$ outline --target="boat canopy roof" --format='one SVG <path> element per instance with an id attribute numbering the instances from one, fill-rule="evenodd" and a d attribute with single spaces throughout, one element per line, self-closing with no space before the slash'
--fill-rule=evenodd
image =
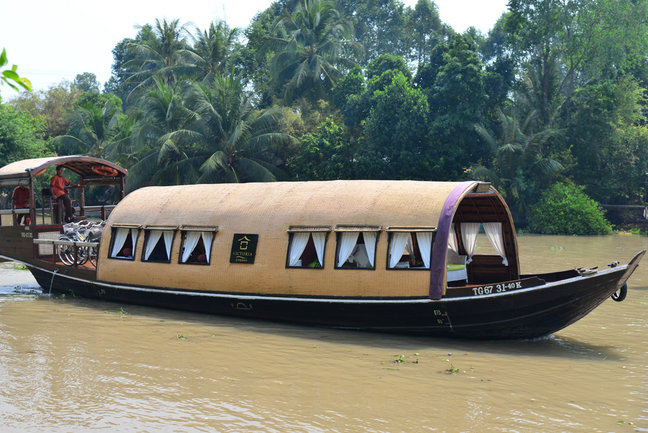
<path id="1" fill-rule="evenodd" d="M 438 299 L 444 290 L 448 238 L 455 213 L 466 196 L 488 195 L 488 200 L 470 200 L 470 207 L 476 210 L 467 217 L 462 217 L 465 221 L 477 218 L 505 223 L 515 234 L 507 204 L 491 185 L 474 181 L 463 182 L 390 181 L 372 180 L 334 181 L 250 183 L 242 184 L 212 184 L 141 188 L 131 193 L 117 205 L 107 222 L 107 226 L 124 227 L 156 228 L 217 227 L 223 231 L 238 233 L 256 233 L 284 244 L 286 232 L 305 229 L 333 231 L 356 230 L 360 231 L 435 230 L 430 295 Z"/>
<path id="2" fill-rule="evenodd" d="M 170 226 L 192 225 L 219 226 L 226 224 L 259 231 L 286 230 L 292 225 L 315 226 L 357 225 L 386 227 L 393 226 L 436 226 L 447 196 L 461 183 L 440 182 L 356 180 L 352 181 L 276 182 L 266 183 L 217 184 L 191 185 L 141 188 L 129 194 L 114 211 L 109 222 L 126 224 Z"/>
<path id="3" fill-rule="evenodd" d="M 89 156 L 79 155 L 72 155 L 68 156 L 62 156 L 28 159 L 17 161 L 0 168 L 0 186 L 5 185 L 28 185 L 30 179 L 40 175 L 48 168 L 55 165 L 57 166 L 61 165 L 65 168 L 80 175 L 83 183 L 90 184 L 120 184 L 125 176 L 129 173 L 127 170 L 111 162 L 102 159 Z"/>

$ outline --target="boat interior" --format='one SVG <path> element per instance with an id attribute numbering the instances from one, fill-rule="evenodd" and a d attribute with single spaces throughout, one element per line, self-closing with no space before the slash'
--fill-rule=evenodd
<path id="1" fill-rule="evenodd" d="M 447 278 L 449 287 L 481 284 L 493 282 L 514 280 L 520 278 L 515 231 L 508 209 L 497 194 L 490 192 L 488 193 L 470 193 L 461 201 L 455 213 L 452 224 L 448 241 Z"/>

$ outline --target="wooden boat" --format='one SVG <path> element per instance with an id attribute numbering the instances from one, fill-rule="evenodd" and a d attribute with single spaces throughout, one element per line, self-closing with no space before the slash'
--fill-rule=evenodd
<path id="1" fill-rule="evenodd" d="M 118 185 L 123 193 L 125 170 L 104 160 L 82 156 L 71 156 L 16 162 L 0 169 L 0 186 L 27 184 L 31 188 L 30 225 L 5 224 L 0 227 L 0 256 L 25 263 L 45 292 L 65 293 L 120 302 L 342 328 L 472 338 L 531 338 L 555 332 L 582 318 L 609 297 L 624 298 L 625 284 L 646 251 L 641 251 L 627 264 L 614 263 L 607 269 L 577 269 L 545 274 L 521 274 L 515 227 L 504 199 L 490 184 L 479 182 L 361 181 L 295 182 L 195 185 L 141 188 L 128 195 L 109 212 L 100 242 L 58 240 L 65 227 L 45 218 L 56 213 L 43 204 L 39 218 L 34 191 L 35 177 L 49 166 L 61 165 L 78 174 L 82 185 Z M 483 229 L 493 247 L 477 250 L 475 243 Z M 79 202 L 81 215 L 92 208 Z M 61 250 L 68 249 L 68 260 L 61 260 Z M 96 167 L 109 167 L 104 173 Z"/>

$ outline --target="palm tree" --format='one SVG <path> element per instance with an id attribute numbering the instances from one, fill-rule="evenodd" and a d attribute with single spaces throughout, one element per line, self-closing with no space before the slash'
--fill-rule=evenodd
<path id="1" fill-rule="evenodd" d="M 187 88 L 178 85 L 172 86 L 154 78 L 155 87 L 141 98 L 138 105 L 140 120 L 133 133 L 130 149 L 120 149 L 133 155 L 138 161 L 131 167 L 127 187 L 131 189 L 146 184 L 154 185 L 223 182 L 272 181 L 283 174 L 277 167 L 281 162 L 277 158 L 282 146 L 295 139 L 278 131 L 278 112 L 273 110 L 255 111 L 244 92 L 244 84 L 236 77 L 216 75 L 209 84 L 196 83 Z"/>
<path id="2" fill-rule="evenodd" d="M 279 111 L 273 110 L 255 111 L 244 91 L 243 83 L 232 75 L 227 76 L 215 76 L 213 82 L 208 85 L 197 83 L 190 89 L 185 100 L 186 105 L 196 119 L 190 130 L 176 133 L 196 141 L 192 153 L 200 162 L 199 169 L 200 173 L 199 182 L 228 182 L 273 181 L 283 173 L 276 167 L 281 161 L 276 160 L 280 147 L 294 140 L 291 136 L 278 131 Z"/>
<path id="3" fill-rule="evenodd" d="M 230 28 L 224 20 L 217 23 L 212 22 L 206 31 L 197 31 L 196 35 L 192 37 L 194 40 L 193 48 L 180 51 L 182 65 L 179 69 L 185 74 L 193 77 L 202 82 L 208 83 L 212 81 L 216 75 L 223 74 L 230 72 L 232 67 L 234 51 L 238 48 L 239 39 L 241 32 L 239 28 Z"/>
<path id="4" fill-rule="evenodd" d="M 324 97 L 341 76 L 340 66 L 350 66 L 354 63 L 349 56 L 350 52 L 357 52 L 359 45 L 351 40 L 352 26 L 343 20 L 333 1 L 325 0 L 301 0 L 292 14 L 287 14 L 277 23 L 287 36 L 276 40 L 277 50 L 271 62 L 271 73 L 277 87 L 283 89 L 284 97 L 290 101 L 303 95 L 313 102 Z"/>
<path id="5" fill-rule="evenodd" d="M 558 176 L 563 170 L 562 164 L 546 154 L 545 145 L 550 138 L 556 135 L 560 131 L 550 128 L 546 128 L 538 132 L 532 132 L 533 125 L 537 123 L 537 112 L 532 111 L 523 120 L 521 124 L 516 116 L 507 116 L 501 110 L 499 114 L 501 129 L 501 133 L 498 138 L 481 125 L 475 125 L 475 129 L 482 138 L 490 145 L 495 156 L 492 169 L 481 166 L 472 167 L 474 177 L 492 181 L 495 185 L 505 196 L 517 218 L 521 220 L 528 210 L 527 197 L 538 192 L 538 184 Z"/>
<path id="6" fill-rule="evenodd" d="M 72 112 L 68 114 L 69 127 L 66 134 L 54 138 L 53 143 L 61 154 L 86 154 L 103 157 L 106 149 L 126 140 L 120 128 L 121 110 L 121 102 L 116 96 L 83 97 Z"/>
<path id="7" fill-rule="evenodd" d="M 186 31 L 185 27 L 180 25 L 177 19 L 169 22 L 165 19 L 161 21 L 157 18 L 154 27 L 148 26 L 142 27 L 136 41 L 127 46 L 134 51 L 134 58 L 126 63 L 125 67 L 133 72 L 127 81 L 138 83 L 131 93 L 153 85 L 153 77 L 157 78 L 166 83 L 175 82 L 177 78 L 176 71 L 180 64 L 180 52 L 188 48 L 185 39 Z"/>
<path id="8" fill-rule="evenodd" d="M 184 141 L 180 141 L 177 131 L 184 131 L 191 120 L 190 113 L 184 107 L 182 101 L 183 87 L 178 84 L 168 84 L 157 78 L 153 78 L 154 87 L 139 99 L 136 105 L 138 122 L 134 128 L 129 145 L 111 148 L 113 158 L 120 154 L 129 154 L 129 159 L 137 161 L 129 168 L 131 172 L 127 180 L 127 188 L 132 189 L 147 184 L 177 184 L 194 182 L 197 176 L 195 171 L 182 169 L 182 165 L 189 159 L 189 145 Z"/>

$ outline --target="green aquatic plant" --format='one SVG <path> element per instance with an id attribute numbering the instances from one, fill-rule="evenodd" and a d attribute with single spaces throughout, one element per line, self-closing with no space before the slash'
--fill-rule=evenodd
<path id="1" fill-rule="evenodd" d="M 177 339 L 182 340 L 187 340 L 187 339 L 184 335 L 183 333 L 179 332 L 177 332 L 176 337 Z"/>
<path id="2" fill-rule="evenodd" d="M 402 354 L 397 358 L 391 362 L 397 364 L 407 363 L 418 364 L 419 362 L 418 358 L 414 360 L 410 361 L 406 360 L 406 355 Z M 418 356 L 419 356 L 418 352 L 413 355 Z"/>
<path id="3" fill-rule="evenodd" d="M 622 420 L 618 420 L 617 423 L 619 425 L 627 425 L 634 426 L 636 425 L 632 422 Z"/>
<path id="4" fill-rule="evenodd" d="M 450 364 L 448 369 L 445 370 L 445 373 L 450 374 L 457 374 L 459 371 L 459 369 L 452 364 L 449 359 L 444 360 Z"/>

